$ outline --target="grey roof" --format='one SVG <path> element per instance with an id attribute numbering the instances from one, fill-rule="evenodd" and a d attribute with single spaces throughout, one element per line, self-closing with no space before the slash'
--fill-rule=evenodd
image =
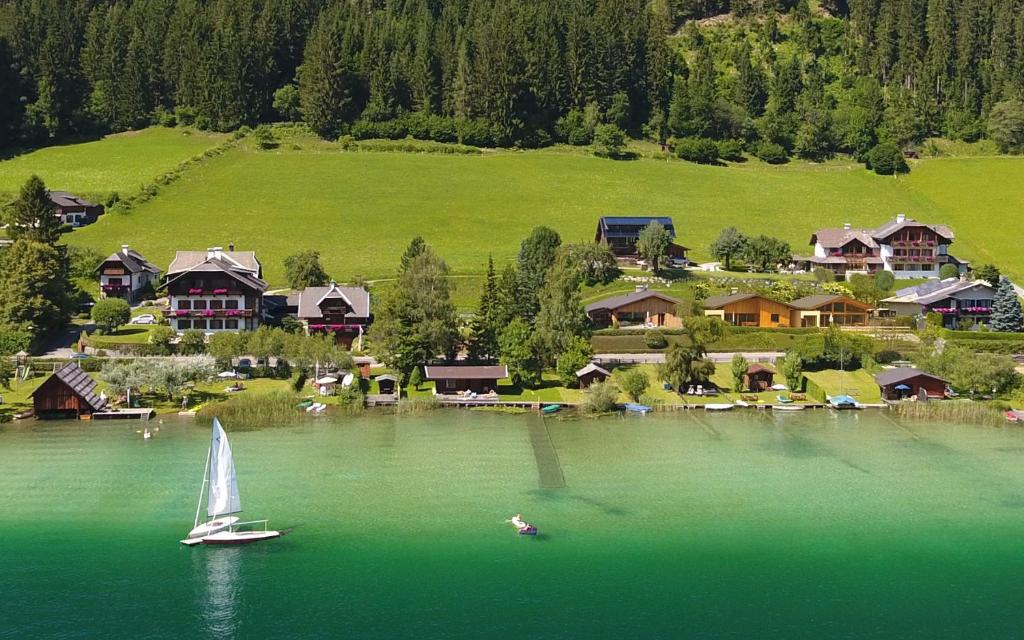
<path id="1" fill-rule="evenodd" d="M 964 281 L 957 278 L 950 278 L 941 281 L 935 280 L 923 283 L 919 285 L 898 290 L 895 295 L 883 300 L 883 302 L 896 303 L 916 303 L 925 305 L 940 301 L 951 295 L 977 287 L 987 288 L 994 295 L 995 291 L 994 287 L 984 280 Z"/>
<path id="2" fill-rule="evenodd" d="M 500 379 L 508 377 L 507 367 L 503 365 L 469 365 L 435 366 L 428 365 L 424 367 L 425 378 L 430 380 L 445 379 Z"/>
<path id="3" fill-rule="evenodd" d="M 47 194 L 51 202 L 58 207 L 72 207 L 76 206 L 93 207 L 97 206 L 96 204 L 85 200 L 68 192 L 62 191 L 48 191 Z"/>
<path id="4" fill-rule="evenodd" d="M 299 293 L 297 304 L 298 309 L 297 317 L 307 319 L 314 319 L 323 317 L 319 306 L 320 302 L 325 299 L 335 298 L 342 299 L 352 308 L 352 315 L 359 317 L 370 317 L 370 299 L 368 291 L 361 287 L 355 287 L 341 286 L 334 283 L 328 286 L 314 287 L 308 287 Z"/>
<path id="5" fill-rule="evenodd" d="M 826 248 L 838 248 L 844 246 L 854 240 L 858 240 L 870 248 L 878 248 L 878 244 L 873 238 L 870 230 L 861 229 L 831 228 L 825 228 L 817 231 L 812 237 L 811 245 L 816 241 Z"/>
<path id="6" fill-rule="evenodd" d="M 175 256 L 167 270 L 168 275 L 179 273 L 192 270 L 206 262 L 210 257 L 210 251 L 176 251 Z M 251 273 L 257 277 L 261 276 L 261 265 L 253 251 L 220 251 L 219 253 L 226 262 Z"/>
<path id="7" fill-rule="evenodd" d="M 909 227 L 923 227 L 931 230 L 941 237 L 951 240 L 954 238 L 954 234 L 948 226 L 944 225 L 937 225 L 922 223 L 910 218 L 905 218 L 903 221 L 893 220 L 880 226 L 871 233 L 876 240 L 883 240 L 901 229 Z"/>
<path id="8" fill-rule="evenodd" d="M 73 392 L 84 400 L 95 411 L 101 410 L 107 402 L 94 392 L 97 384 L 76 362 L 70 362 L 59 369 L 52 375 L 69 387 Z M 33 397 L 42 389 L 42 385 L 33 392 Z"/>
<path id="9" fill-rule="evenodd" d="M 607 377 L 611 375 L 609 371 L 594 363 L 589 363 L 589 364 L 577 371 L 575 375 L 581 377 L 590 373 L 599 373 Z"/>
<path id="10" fill-rule="evenodd" d="M 753 293 L 737 293 L 727 295 L 711 296 L 707 298 L 702 302 L 705 309 L 721 309 L 727 305 L 746 300 L 751 298 L 758 297 L 759 294 Z"/>
<path id="11" fill-rule="evenodd" d="M 657 221 L 666 229 L 673 240 L 676 236 L 675 227 L 671 217 L 659 216 L 605 216 L 598 219 L 598 235 L 602 234 L 606 237 L 612 237 L 625 238 L 637 236 L 641 230 L 653 222 Z"/>
<path id="12" fill-rule="evenodd" d="M 125 249 L 123 249 L 112 254 L 105 259 L 97 269 L 98 272 L 102 268 L 102 264 L 108 262 L 121 262 L 129 272 L 134 274 L 145 271 L 156 274 L 160 274 L 160 269 L 146 260 L 141 254 L 134 250 L 129 248 Z"/>
<path id="13" fill-rule="evenodd" d="M 920 376 L 931 378 L 945 383 L 947 381 L 935 375 L 927 373 L 915 368 L 896 368 L 883 371 L 875 376 L 876 382 L 881 386 L 887 386 L 900 383 L 911 379 Z"/>
<path id="14" fill-rule="evenodd" d="M 588 313 L 600 310 L 612 310 L 636 302 L 649 298 L 655 297 L 674 304 L 678 304 L 679 300 L 656 291 L 648 290 L 644 290 L 607 298 L 586 306 L 584 310 Z"/>
<path id="15" fill-rule="evenodd" d="M 839 300 L 847 302 L 854 302 L 864 305 L 866 308 L 868 305 L 842 295 L 822 294 L 803 297 L 788 303 L 791 307 L 798 309 L 806 310 L 815 309 L 829 303 Z"/>
<path id="16" fill-rule="evenodd" d="M 268 290 L 268 284 L 260 278 L 261 267 L 253 252 L 220 252 L 218 256 L 211 257 L 208 252 L 188 251 L 178 251 L 167 272 L 167 284 L 187 274 L 199 272 L 208 273 L 222 273 L 232 277 L 251 288 L 261 292 Z"/>
<path id="17" fill-rule="evenodd" d="M 375 377 L 374 380 L 379 382 L 382 381 L 388 381 L 397 382 L 398 380 L 397 376 L 390 374 L 383 374 Z"/>

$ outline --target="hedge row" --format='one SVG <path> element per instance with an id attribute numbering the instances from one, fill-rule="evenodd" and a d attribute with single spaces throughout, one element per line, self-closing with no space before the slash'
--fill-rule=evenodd
<path id="1" fill-rule="evenodd" d="M 984 340 L 999 341 L 1003 340 L 1018 341 L 1024 341 L 1024 333 L 1011 333 L 968 331 L 963 331 L 945 330 L 942 337 L 955 342 L 959 342 L 965 340 Z"/>
<path id="2" fill-rule="evenodd" d="M 771 328 L 730 326 L 729 330 L 730 334 L 767 334 L 790 335 L 810 335 L 823 333 L 820 328 L 789 327 Z M 595 330 L 592 335 L 599 336 L 624 336 L 643 335 L 645 330 L 613 328 Z M 687 334 L 685 329 L 675 329 L 653 328 L 667 336 Z"/>

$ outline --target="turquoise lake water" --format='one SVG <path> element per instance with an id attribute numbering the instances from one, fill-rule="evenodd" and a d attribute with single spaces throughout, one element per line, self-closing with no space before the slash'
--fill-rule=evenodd
<path id="1" fill-rule="evenodd" d="M 1019 638 L 1024 634 L 1024 430 L 900 422 L 882 413 L 727 414 L 568 421 L 445 410 L 420 417 L 325 418 L 277 429 L 238 431 L 229 424 L 245 515 L 292 531 L 281 539 L 240 548 L 184 548 L 177 541 L 191 527 L 209 439 L 207 428 L 169 419 L 150 442 L 136 433 L 137 423 L 33 423 L 0 425 L 0 638 L 543 638 L 928 638 Z M 537 539 L 521 538 L 503 521 L 519 510 L 541 528 Z"/>

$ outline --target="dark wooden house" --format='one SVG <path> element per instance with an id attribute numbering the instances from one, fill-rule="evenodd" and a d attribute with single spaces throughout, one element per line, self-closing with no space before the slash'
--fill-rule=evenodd
<path id="1" fill-rule="evenodd" d="M 93 413 L 102 410 L 107 402 L 95 393 L 96 383 L 77 363 L 72 362 L 65 365 L 54 373 L 32 393 L 34 414 L 38 418 L 68 418 L 91 419 Z"/>
<path id="2" fill-rule="evenodd" d="M 605 245 L 618 257 L 629 258 L 639 258 L 636 246 L 641 231 L 653 222 L 658 222 L 666 229 L 673 241 L 669 248 L 669 257 L 674 259 L 685 260 L 688 248 L 675 243 L 676 231 L 672 218 L 643 216 L 635 217 L 620 217 L 606 216 L 599 219 L 595 237 L 595 242 Z"/>
<path id="3" fill-rule="evenodd" d="M 454 394 L 462 392 L 488 393 L 497 390 L 498 380 L 509 377 L 507 369 L 504 365 L 469 365 L 435 366 L 429 365 L 424 367 L 425 379 L 435 382 L 435 393 L 440 394 Z"/>
<path id="4" fill-rule="evenodd" d="M 297 318 L 304 324 L 307 334 L 324 333 L 333 335 L 337 343 L 349 348 L 362 337 L 372 322 L 369 292 L 361 287 L 341 286 L 332 281 L 329 286 L 309 287 L 299 293 L 296 300 Z"/>
<path id="5" fill-rule="evenodd" d="M 748 368 L 743 378 L 743 384 L 746 389 L 752 392 L 762 392 L 771 388 L 774 383 L 774 378 L 775 372 L 770 368 L 757 363 L 753 363 Z"/>
<path id="6" fill-rule="evenodd" d="M 104 212 L 104 206 L 92 203 L 70 193 L 62 191 L 49 191 L 47 195 L 54 209 L 55 215 L 60 218 L 62 222 L 76 227 L 95 222 Z"/>
<path id="7" fill-rule="evenodd" d="M 147 290 L 151 291 L 157 282 L 160 270 L 148 261 L 139 253 L 126 245 L 122 245 L 121 250 L 112 254 L 103 261 L 97 269 L 100 280 L 100 288 L 102 297 L 115 297 L 124 299 L 131 304 L 140 301 Z"/>
<path id="8" fill-rule="evenodd" d="M 602 382 L 611 377 L 611 373 L 605 369 L 594 363 L 590 363 L 575 373 L 578 380 L 580 389 L 586 389 L 596 382 Z"/>
<path id="9" fill-rule="evenodd" d="M 914 368 L 897 368 L 887 370 L 875 376 L 876 381 L 879 386 L 882 398 L 886 400 L 899 400 L 914 397 L 920 397 L 923 390 L 928 398 L 944 398 L 947 385 L 947 381 L 941 378 Z"/>
<path id="10" fill-rule="evenodd" d="M 170 317 L 171 327 L 180 332 L 194 328 L 204 332 L 255 330 L 261 325 L 263 296 L 269 286 L 262 279 L 262 267 L 253 252 L 235 251 L 230 244 L 227 252 L 220 247 L 213 247 L 205 251 L 178 251 L 167 270 L 166 283 L 169 305 L 164 311 L 165 316 Z"/>
<path id="11" fill-rule="evenodd" d="M 389 374 L 384 374 L 376 377 L 375 380 L 378 384 L 380 394 L 394 394 L 396 391 L 398 379 L 396 376 Z"/>

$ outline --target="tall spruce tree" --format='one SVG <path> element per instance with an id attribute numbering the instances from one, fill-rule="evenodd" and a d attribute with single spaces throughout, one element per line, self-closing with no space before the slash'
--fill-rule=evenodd
<path id="1" fill-rule="evenodd" d="M 500 320 L 499 295 L 498 283 L 492 256 L 489 257 L 487 270 L 479 303 L 471 324 L 472 334 L 472 339 L 469 345 L 469 355 L 472 360 L 487 361 L 496 359 L 500 354 L 498 338 L 505 323 Z"/>
<path id="2" fill-rule="evenodd" d="M 1019 332 L 1024 331 L 1024 316 L 1019 298 L 1010 280 L 1005 276 L 1001 276 L 995 296 L 991 318 L 991 326 L 994 331 L 1001 332 Z"/>
<path id="3" fill-rule="evenodd" d="M 10 236 L 16 240 L 23 239 L 55 246 L 59 239 L 61 224 L 44 183 L 38 176 L 32 175 L 22 187 L 18 197 L 10 206 Z"/>

